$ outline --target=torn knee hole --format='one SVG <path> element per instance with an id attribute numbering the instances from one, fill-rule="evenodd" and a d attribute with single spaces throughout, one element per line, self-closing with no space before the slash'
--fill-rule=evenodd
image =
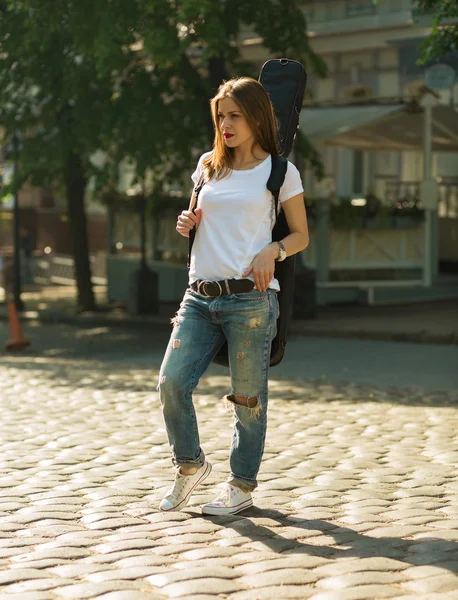
<path id="1" fill-rule="evenodd" d="M 237 404 L 249 407 L 250 408 L 255 408 L 257 405 L 259 401 L 257 397 L 249 397 L 234 395 L 234 400 Z"/>
<path id="2" fill-rule="evenodd" d="M 235 394 L 232 394 L 225 396 L 226 406 L 230 411 L 235 411 L 237 406 L 244 407 L 250 412 L 248 413 L 251 418 L 259 418 L 261 414 L 262 410 L 262 406 L 258 396 L 249 397 Z"/>
<path id="3" fill-rule="evenodd" d="M 173 339 L 172 348 L 175 349 L 180 348 L 181 344 L 181 340 L 179 339 L 175 339 L 174 341 Z"/>
<path id="4" fill-rule="evenodd" d="M 249 408 L 254 408 L 259 404 L 259 399 L 257 396 L 251 397 L 242 396 L 242 395 L 231 394 L 227 396 L 227 399 L 235 404 L 246 406 Z"/>

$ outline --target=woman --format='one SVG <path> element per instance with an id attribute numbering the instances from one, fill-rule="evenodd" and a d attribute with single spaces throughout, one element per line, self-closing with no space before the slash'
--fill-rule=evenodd
<path id="1" fill-rule="evenodd" d="M 235 424 L 230 454 L 231 474 L 222 493 L 215 501 L 201 507 L 204 514 L 234 514 L 253 505 L 251 493 L 257 486 L 257 477 L 263 453 L 267 421 L 267 391 L 271 341 L 275 337 L 278 312 L 277 292 L 280 287 L 274 277 L 275 262 L 304 249 L 309 241 L 301 178 L 295 166 L 290 162 L 279 196 L 291 233 L 280 242 L 272 242 L 271 232 L 274 222 L 272 194 L 265 187 L 271 171 L 271 154 L 278 154 L 276 123 L 274 111 L 267 93 L 261 84 L 250 78 L 238 78 L 223 83 L 210 103 L 215 132 L 213 151 L 202 155 L 192 178 L 196 185 L 203 173 L 206 182 L 199 194 L 199 205 L 195 212 L 183 211 L 178 218 L 176 230 L 187 238 L 191 229 L 196 228 L 189 273 L 189 285 L 174 322 L 174 327 L 161 369 L 158 386 L 168 437 L 177 471 L 174 484 L 160 503 L 161 511 L 179 510 L 185 506 L 196 487 L 208 477 L 212 469 L 201 448 L 192 398 L 193 390 L 223 343 L 227 338 L 232 392 L 226 397 L 234 411 Z"/>

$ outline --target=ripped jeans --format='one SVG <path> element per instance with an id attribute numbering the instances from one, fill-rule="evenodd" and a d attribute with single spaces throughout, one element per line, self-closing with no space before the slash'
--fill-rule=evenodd
<path id="1" fill-rule="evenodd" d="M 196 415 L 191 394 L 226 338 L 228 343 L 231 384 L 231 394 L 227 396 L 234 413 L 234 428 L 230 453 L 231 474 L 228 480 L 249 491 L 257 487 L 257 477 L 264 449 L 267 421 L 268 383 L 271 343 L 276 334 L 276 322 L 278 314 L 278 302 L 275 290 L 269 289 L 265 292 L 252 291 L 247 293 L 227 295 L 215 298 L 207 298 L 188 288 L 174 322 L 174 328 L 161 366 L 158 386 L 168 438 L 175 466 L 198 467 L 204 463 L 205 457 L 200 445 Z M 248 406 L 237 404 L 233 396 L 242 396 L 251 400 Z"/>

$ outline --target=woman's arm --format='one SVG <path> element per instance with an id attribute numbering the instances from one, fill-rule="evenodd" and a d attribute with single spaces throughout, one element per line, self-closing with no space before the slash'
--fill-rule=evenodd
<path id="1" fill-rule="evenodd" d="M 295 254 L 306 248 L 309 243 L 309 237 L 306 212 L 303 194 L 301 193 L 289 199 L 282 203 L 288 225 L 291 232 L 288 236 L 281 240 L 288 256 Z M 258 291 L 266 291 L 274 274 L 275 264 L 275 260 L 278 255 L 279 248 L 277 242 L 272 242 L 263 249 L 255 258 L 248 269 L 243 274 L 244 278 L 251 274 L 255 280 L 255 286 Z"/>
<path id="2" fill-rule="evenodd" d="M 193 191 L 190 201 L 189 210 L 183 212 L 178 216 L 177 221 L 176 230 L 184 237 L 189 237 L 189 233 L 194 227 L 198 228 L 202 217 L 202 212 L 200 208 L 196 208 L 194 213 L 192 210 L 195 205 L 195 192 Z"/>
<path id="3" fill-rule="evenodd" d="M 309 236 L 306 211 L 303 194 L 301 193 L 289 199 L 282 203 L 282 207 L 291 233 L 286 237 L 282 241 L 288 256 L 293 255 L 301 251 L 307 247 L 309 243 Z M 277 248 L 278 255 L 278 246 L 274 244 Z"/>

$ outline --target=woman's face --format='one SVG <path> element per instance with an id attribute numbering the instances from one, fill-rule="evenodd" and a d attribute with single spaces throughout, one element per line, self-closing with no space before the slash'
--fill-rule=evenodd
<path id="1" fill-rule="evenodd" d="M 247 143 L 251 146 L 254 140 L 254 135 L 239 106 L 232 98 L 226 97 L 218 102 L 218 111 L 219 127 L 221 132 L 228 147 L 234 148 Z"/>

